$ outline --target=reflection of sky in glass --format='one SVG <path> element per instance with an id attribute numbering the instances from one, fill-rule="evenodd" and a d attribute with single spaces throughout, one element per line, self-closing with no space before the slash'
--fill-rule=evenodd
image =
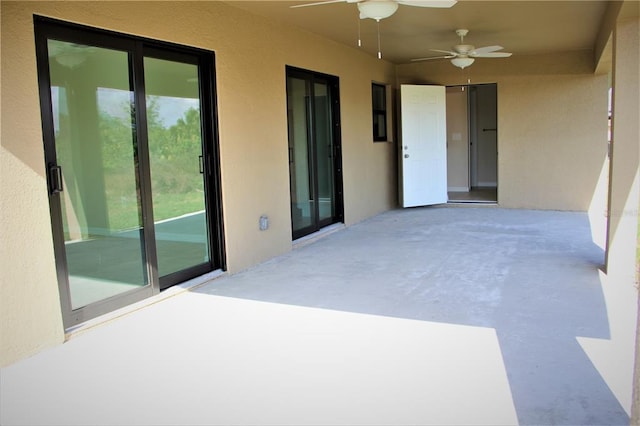
<path id="1" fill-rule="evenodd" d="M 159 118 L 164 127 L 167 128 L 177 123 L 178 119 L 184 117 L 186 111 L 192 108 L 198 110 L 199 108 L 199 100 L 197 99 L 160 96 L 149 96 L 146 98 L 155 100 L 159 110 Z"/>
<path id="2" fill-rule="evenodd" d="M 160 96 L 148 96 L 149 99 L 155 99 L 158 110 L 160 121 L 165 128 L 173 126 L 190 108 L 199 109 L 199 100 L 197 99 Z M 123 119 L 127 119 L 129 112 L 127 104 L 131 92 L 117 89 L 107 88 L 97 88 L 97 100 L 98 110 L 111 116 Z M 56 133 L 60 130 L 60 116 L 68 114 L 65 88 L 55 86 L 51 88 L 51 94 L 54 129 Z"/>
<path id="3" fill-rule="evenodd" d="M 100 113 L 105 113 L 111 116 L 123 119 L 127 119 L 130 114 L 129 97 L 131 92 L 123 90 L 108 88 L 103 88 L 101 87 L 97 89 L 97 108 Z"/>
<path id="4" fill-rule="evenodd" d="M 185 112 L 191 108 L 199 109 L 199 99 L 184 98 L 161 96 L 149 96 L 146 98 L 156 100 L 160 121 L 166 129 L 175 124 L 180 118 L 184 117 Z M 114 117 L 127 118 L 128 110 L 125 106 L 126 100 L 123 100 L 123 94 L 129 94 L 129 92 L 116 89 L 104 88 L 98 88 L 98 104 L 102 111 Z"/>

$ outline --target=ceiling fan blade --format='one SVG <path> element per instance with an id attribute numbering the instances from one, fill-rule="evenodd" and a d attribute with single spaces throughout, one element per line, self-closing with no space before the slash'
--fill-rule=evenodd
<path id="1" fill-rule="evenodd" d="M 503 47 L 498 45 L 493 45 L 495 46 L 488 46 L 476 48 L 474 49 L 470 52 L 468 53 L 475 55 L 488 53 L 497 51 L 503 49 Z"/>
<path id="2" fill-rule="evenodd" d="M 429 49 L 430 51 L 442 53 L 446 53 L 446 54 L 454 56 L 454 57 L 458 55 L 458 53 L 453 51 L 442 50 L 436 49 Z"/>
<path id="3" fill-rule="evenodd" d="M 412 62 L 424 61 L 428 60 L 441 59 L 451 59 L 455 57 L 455 55 L 448 55 L 446 56 L 435 56 L 433 57 L 417 58 L 409 60 Z"/>
<path id="4" fill-rule="evenodd" d="M 486 53 L 476 54 L 472 54 L 468 55 L 471 57 L 478 58 L 498 58 L 509 57 L 513 54 L 512 53 L 504 52 L 490 52 Z"/>
<path id="5" fill-rule="evenodd" d="M 347 2 L 353 2 L 355 1 L 343 0 L 326 0 L 324 1 L 317 2 L 311 3 L 299 4 L 290 6 L 290 8 L 299 8 L 312 6 L 316 6 L 325 4 L 329 4 Z"/>
<path id="6" fill-rule="evenodd" d="M 458 2 L 455 0 L 397 0 L 398 3 L 403 5 L 420 7 L 439 8 L 449 8 L 455 5 Z"/>

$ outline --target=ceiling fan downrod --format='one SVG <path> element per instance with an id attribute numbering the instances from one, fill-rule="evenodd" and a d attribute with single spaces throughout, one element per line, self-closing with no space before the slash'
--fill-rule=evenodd
<path id="1" fill-rule="evenodd" d="M 381 21 L 377 20 L 377 34 L 378 52 L 378 59 L 382 59 L 381 49 L 380 36 L 380 22 Z"/>

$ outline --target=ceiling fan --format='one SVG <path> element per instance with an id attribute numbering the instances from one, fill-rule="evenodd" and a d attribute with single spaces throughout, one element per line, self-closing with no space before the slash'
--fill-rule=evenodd
<path id="1" fill-rule="evenodd" d="M 458 0 L 325 0 L 319 2 L 300 4 L 290 6 L 290 8 L 298 8 L 338 3 L 356 3 L 360 14 L 360 19 L 374 19 L 378 24 L 378 59 L 382 58 L 380 46 L 380 33 L 379 26 L 380 20 L 392 16 L 397 10 L 400 5 L 434 8 L 449 8 L 456 4 Z M 358 46 L 361 46 L 360 31 L 360 21 L 358 21 Z"/>
<path id="2" fill-rule="evenodd" d="M 464 44 L 464 37 L 470 32 L 466 29 L 459 29 L 455 31 L 460 38 L 460 44 L 454 46 L 452 51 L 441 50 L 437 49 L 429 49 L 434 52 L 447 53 L 443 56 L 439 56 L 411 59 L 412 62 L 439 59 L 450 59 L 453 65 L 462 69 L 471 65 L 475 60 L 475 58 L 502 58 L 511 56 L 512 53 L 497 51 L 503 49 L 503 47 L 498 45 L 476 48 L 472 45 Z"/>
<path id="3" fill-rule="evenodd" d="M 72 43 L 54 40 L 49 40 L 47 47 L 49 57 L 54 58 L 57 63 L 67 68 L 73 69 L 82 64 L 94 54 L 99 49 L 96 47 L 76 43 Z"/>
<path id="4" fill-rule="evenodd" d="M 294 5 L 289 7 L 296 8 L 314 6 L 337 3 L 356 3 L 362 19 L 370 18 L 379 21 L 394 14 L 400 5 L 435 8 L 449 8 L 456 4 L 457 0 L 327 0 L 318 2 Z"/>

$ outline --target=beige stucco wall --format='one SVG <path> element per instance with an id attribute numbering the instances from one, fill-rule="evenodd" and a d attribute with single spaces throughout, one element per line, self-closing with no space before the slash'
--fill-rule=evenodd
<path id="1" fill-rule="evenodd" d="M 640 146 L 638 139 L 640 132 L 640 85 L 638 79 L 640 72 L 640 53 L 637 48 L 640 43 L 640 21 L 638 17 L 638 5 L 635 5 L 635 18 L 622 20 L 617 23 L 613 36 L 613 93 L 612 153 L 610 175 L 609 212 L 609 219 L 607 250 L 607 273 L 611 281 L 617 286 L 631 288 L 635 284 L 635 288 L 629 293 L 638 298 L 637 264 L 638 236 L 638 207 L 640 203 Z M 631 425 L 640 425 L 640 351 L 638 347 L 640 340 L 640 310 L 636 319 L 635 365 Z"/>
<path id="2" fill-rule="evenodd" d="M 612 152 L 610 174 L 611 189 L 609 195 L 609 216 L 607 265 L 609 274 L 613 274 L 619 279 L 632 284 L 635 279 L 635 250 L 638 221 L 638 206 L 640 202 L 640 179 L 639 174 L 640 146 L 638 139 L 640 128 L 639 120 L 640 86 L 638 82 L 640 56 L 637 47 L 640 41 L 638 18 L 618 23 L 614 32 L 613 53 L 612 138 Z"/>
<path id="3" fill-rule="evenodd" d="M 523 57 L 489 60 L 477 60 L 470 68 L 463 70 L 455 68 L 447 61 L 425 62 L 398 66 L 398 84 L 438 84 L 445 85 L 497 83 L 498 102 L 498 201 L 502 207 L 587 211 L 594 196 L 607 151 L 607 95 L 608 83 L 606 75 L 593 75 L 592 52 L 578 52 L 561 55 Z"/>
<path id="4" fill-rule="evenodd" d="M 58 293 L 45 179 L 32 15 L 36 14 L 106 29 L 208 49 L 216 52 L 220 143 L 226 251 L 229 271 L 236 272 L 291 249 L 285 79 L 285 66 L 289 65 L 335 75 L 340 78 L 344 183 L 345 221 L 348 226 L 396 205 L 395 151 L 393 143 L 372 143 L 371 116 L 371 82 L 394 83 L 395 66 L 358 51 L 244 12 L 219 2 L 52 2 L 1 2 L 2 115 L 0 168 L 2 257 L 1 366 L 64 340 Z M 259 232 L 258 221 L 262 213 L 270 216 L 270 230 Z"/>

